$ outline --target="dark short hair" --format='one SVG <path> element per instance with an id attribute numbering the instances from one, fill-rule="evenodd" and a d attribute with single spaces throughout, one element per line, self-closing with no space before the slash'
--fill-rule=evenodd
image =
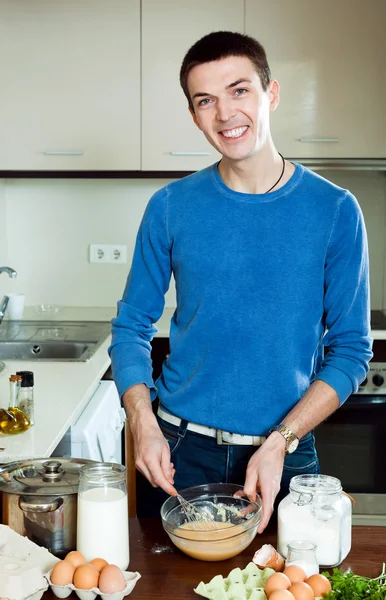
<path id="1" fill-rule="evenodd" d="M 190 108 L 193 108 L 187 85 L 188 76 L 192 68 L 198 65 L 222 59 L 231 56 L 241 56 L 249 58 L 255 67 L 261 81 L 263 89 L 266 90 L 271 79 L 271 74 L 265 50 L 261 44 L 255 39 L 247 35 L 229 31 L 217 31 L 206 35 L 197 41 L 187 52 L 183 60 L 180 71 L 180 83 L 186 97 L 187 97 Z"/>

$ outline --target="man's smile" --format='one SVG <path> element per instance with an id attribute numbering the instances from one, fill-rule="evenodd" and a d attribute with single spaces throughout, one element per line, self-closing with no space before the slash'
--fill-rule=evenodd
<path id="1" fill-rule="evenodd" d="M 244 127 L 239 127 L 237 128 L 224 130 L 219 132 L 223 137 L 230 138 L 239 138 L 247 131 L 248 127 L 249 126 L 242 126 Z"/>

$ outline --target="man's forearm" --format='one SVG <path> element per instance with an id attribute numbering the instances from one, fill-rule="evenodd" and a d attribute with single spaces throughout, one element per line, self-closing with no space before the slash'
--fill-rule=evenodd
<path id="1" fill-rule="evenodd" d="M 316 380 L 311 384 L 309 388 L 301 399 L 288 414 L 283 420 L 283 423 L 289 427 L 299 438 L 301 438 L 323 421 L 331 414 L 338 409 L 340 404 L 337 394 L 334 389 L 322 380 Z"/>
<path id="2" fill-rule="evenodd" d="M 150 389 L 144 384 L 137 384 L 132 386 L 123 394 L 122 399 L 126 414 L 130 424 L 132 431 L 140 425 L 148 426 L 150 424 L 156 424 L 156 420 L 152 410 L 150 396 Z"/>

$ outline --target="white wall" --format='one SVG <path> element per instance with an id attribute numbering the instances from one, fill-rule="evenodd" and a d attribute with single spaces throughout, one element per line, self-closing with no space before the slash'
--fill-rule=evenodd
<path id="1" fill-rule="evenodd" d="M 7 255 L 7 248 L 6 225 L 6 214 L 5 185 L 5 180 L 0 178 L 0 266 L 6 265 Z"/>
<path id="2" fill-rule="evenodd" d="M 168 180 L 115 180 L 9 179 L 0 181 L 0 265 L 7 264 L 17 270 L 18 278 L 12 281 L 4 274 L 0 276 L 0 295 L 10 291 L 24 291 L 29 306 L 41 303 L 52 303 L 73 306 L 114 306 L 121 296 L 130 264 L 117 265 L 89 264 L 88 259 L 88 247 L 90 243 L 108 243 L 127 244 L 129 258 L 132 254 L 137 229 L 148 199 L 157 189 L 166 184 Z M 372 308 L 385 308 L 386 291 L 385 286 L 386 179 L 383 173 L 354 171 L 321 171 L 322 175 L 351 190 L 357 197 L 362 207 L 368 227 L 371 269 Z M 166 297 L 166 304 L 172 306 L 176 302 L 173 284 Z"/>
<path id="3" fill-rule="evenodd" d="M 322 176 L 351 191 L 358 199 L 364 215 L 368 235 L 370 262 L 371 304 L 373 309 L 386 308 L 386 246 L 385 242 L 386 226 L 386 176 L 385 172 L 367 171 L 325 171 L 319 172 Z"/>
<path id="4" fill-rule="evenodd" d="M 8 236 L 5 260 L 0 252 L 0 263 L 12 266 L 18 273 L 17 280 L 12 280 L 3 274 L 0 278 L 0 295 L 8 291 L 23 291 L 26 295 L 26 306 L 42 303 L 52 303 L 73 306 L 114 306 L 121 296 L 129 269 L 137 230 L 146 205 L 151 195 L 162 186 L 166 184 L 166 180 L 113 180 L 15 179 L 6 181 L 5 198 L 5 219 Z M 127 244 L 129 260 L 128 264 L 89 264 L 88 259 L 88 247 L 90 243 Z M 176 302 L 173 285 L 167 296 L 166 302 L 171 306 Z"/>

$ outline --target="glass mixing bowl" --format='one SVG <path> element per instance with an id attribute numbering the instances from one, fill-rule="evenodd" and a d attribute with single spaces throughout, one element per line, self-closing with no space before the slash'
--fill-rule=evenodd
<path id="1" fill-rule="evenodd" d="M 245 497 L 234 497 L 235 492 L 241 492 L 243 488 L 234 484 L 216 483 L 187 488 L 180 491 L 180 495 L 187 501 L 203 516 L 202 520 L 191 522 L 176 496 L 168 498 L 161 507 L 161 517 L 163 526 L 172 541 L 181 551 L 194 558 L 207 561 L 215 561 L 224 560 L 235 556 L 248 547 L 255 537 L 261 518 L 262 502 L 258 495 L 256 502 L 251 502 Z"/>

